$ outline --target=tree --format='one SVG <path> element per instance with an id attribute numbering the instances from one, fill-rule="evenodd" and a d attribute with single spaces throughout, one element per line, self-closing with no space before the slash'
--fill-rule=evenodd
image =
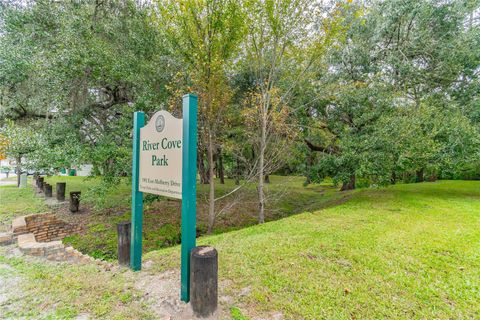
<path id="1" fill-rule="evenodd" d="M 338 7 L 326 10 L 317 3 L 300 0 L 268 1 L 246 1 L 250 28 L 245 46 L 244 57 L 245 65 L 250 68 L 255 80 L 255 86 L 253 95 L 245 100 L 251 103 L 249 107 L 255 109 L 258 122 L 256 128 L 258 165 L 256 161 L 258 185 L 259 213 L 259 223 L 263 223 L 265 219 L 265 193 L 264 188 L 265 176 L 271 173 L 276 168 L 265 162 L 268 158 L 272 163 L 278 158 L 280 150 L 276 149 L 280 146 L 272 143 L 269 156 L 269 143 L 278 136 L 276 128 L 280 123 L 287 124 L 290 112 L 289 103 L 295 88 L 307 77 L 312 66 L 322 55 L 325 47 L 330 44 L 339 30 L 340 20 L 340 11 Z M 319 19 L 320 13 L 332 15 L 327 18 Z"/>
<path id="2" fill-rule="evenodd" d="M 32 127 L 23 127 L 15 125 L 12 121 L 8 121 L 4 126 L 0 128 L 0 136 L 5 137 L 6 139 L 6 143 L 2 143 L 0 153 L 4 154 L 8 157 L 15 159 L 16 164 L 17 182 L 17 186 L 20 187 L 20 174 L 23 172 L 22 167 L 22 159 L 36 151 L 39 145 L 39 136 Z"/>
<path id="3" fill-rule="evenodd" d="M 176 67 L 165 50 L 164 43 L 157 29 L 151 22 L 149 5 L 128 1 L 100 1 L 78 2 L 36 1 L 27 6 L 12 2 L 2 3 L 0 18 L 3 22 L 0 53 L 0 117 L 10 119 L 21 125 L 45 119 L 64 127 L 66 132 L 75 133 L 69 136 L 82 151 L 86 159 L 91 159 L 96 169 L 109 179 L 130 174 L 131 140 L 126 132 L 131 132 L 132 112 L 136 109 L 150 113 L 167 100 L 166 86 Z M 43 144 L 41 154 L 50 154 L 49 144 Z"/>
<path id="4" fill-rule="evenodd" d="M 453 123 L 463 123 L 458 127 L 466 130 L 465 134 L 470 137 L 473 132 L 467 123 L 469 116 L 459 116 L 458 108 L 465 115 L 472 115 L 457 99 L 477 82 L 478 77 L 473 70 L 478 66 L 478 55 L 468 53 L 475 51 L 472 31 L 463 27 L 467 13 L 462 2 L 437 4 L 430 1 L 403 1 L 391 0 L 372 4 L 361 17 L 354 15 L 349 18 L 351 25 L 345 42 L 329 52 L 326 68 L 319 70 L 320 78 L 318 91 L 323 94 L 313 113 L 324 134 L 307 138 L 310 149 L 324 153 L 315 169 L 316 181 L 328 175 L 342 182 L 342 190 L 355 188 L 355 176 L 359 175 L 370 182 L 384 184 L 396 180 L 397 174 L 415 171 L 418 181 L 423 181 L 424 175 L 429 170 L 432 178 L 441 167 L 441 155 L 452 142 L 450 134 Z M 411 139 L 404 143 L 397 140 L 406 135 Z M 462 96 L 468 101 L 473 97 Z M 387 117 L 391 122 L 384 122 Z"/>
<path id="5" fill-rule="evenodd" d="M 186 66 L 186 72 L 181 76 L 186 80 L 183 87 L 188 87 L 199 95 L 199 159 L 201 172 L 203 165 L 203 149 L 206 148 L 208 169 L 209 195 L 209 210 L 208 233 L 212 232 L 215 221 L 215 154 L 218 147 L 218 136 L 222 130 L 225 108 L 230 103 L 231 93 L 227 77 L 227 64 L 235 55 L 243 35 L 244 24 L 242 7 L 235 0 L 186 0 L 184 1 L 166 1 L 159 3 L 158 26 L 165 29 L 165 35 L 182 64 Z"/>
<path id="6" fill-rule="evenodd" d="M 213 229 L 216 217 L 226 210 L 219 208 L 219 200 L 231 195 L 215 196 L 215 173 L 221 181 L 225 175 L 236 179 L 234 193 L 253 181 L 257 185 L 259 222 L 264 222 L 267 202 L 265 182 L 272 173 L 306 173 L 308 183 L 332 177 L 342 190 L 354 189 L 358 183 L 381 184 L 446 177 L 478 176 L 479 89 L 479 46 L 478 0 L 440 1 L 430 0 L 342 1 L 271 0 L 93 1 L 64 1 L 44 0 L 28 2 L 5 1 L 0 4 L 0 20 L 2 24 L 0 55 L 0 125 L 7 129 L 9 120 L 15 121 L 12 129 L 34 133 L 35 148 L 16 152 L 23 167 L 30 165 L 44 169 L 54 169 L 89 161 L 109 185 L 131 174 L 131 127 L 133 110 L 142 110 L 149 116 L 159 108 L 168 108 L 179 117 L 179 97 L 188 91 L 199 94 L 199 140 L 198 167 L 202 183 L 209 183 L 209 232 Z M 19 137 L 16 147 L 24 144 Z"/>

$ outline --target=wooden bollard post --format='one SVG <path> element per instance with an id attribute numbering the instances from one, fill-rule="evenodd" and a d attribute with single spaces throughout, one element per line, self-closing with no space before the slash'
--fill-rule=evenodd
<path id="1" fill-rule="evenodd" d="M 125 221 L 127 222 L 122 222 L 117 224 L 118 243 L 117 248 L 118 246 L 118 261 L 119 265 L 123 265 L 128 266 L 130 265 L 130 256 L 131 222 Z"/>
<path id="2" fill-rule="evenodd" d="M 207 246 L 198 246 L 191 250 L 190 259 L 190 302 L 195 316 L 200 317 L 207 317 L 211 315 L 216 311 L 218 302 L 218 254 L 215 248 Z"/>
<path id="3" fill-rule="evenodd" d="M 72 213 L 77 212 L 79 209 L 80 198 L 81 192 L 79 191 L 75 191 L 77 192 L 70 192 L 70 208 L 69 208 Z"/>
<path id="4" fill-rule="evenodd" d="M 39 177 L 38 180 L 38 185 L 37 185 L 41 192 L 43 190 L 44 178 L 45 177 Z"/>
<path id="5" fill-rule="evenodd" d="M 48 184 L 45 184 L 44 191 L 46 199 L 47 198 L 52 197 L 52 185 Z"/>
<path id="6" fill-rule="evenodd" d="M 59 201 L 63 201 L 65 200 L 65 196 L 66 184 L 65 182 L 58 182 L 56 185 L 56 199 Z"/>

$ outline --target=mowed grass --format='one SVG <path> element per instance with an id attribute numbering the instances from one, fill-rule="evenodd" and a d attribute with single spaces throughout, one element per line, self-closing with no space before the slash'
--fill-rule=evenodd
<path id="1" fill-rule="evenodd" d="M 282 312 L 287 319 L 480 319 L 480 182 L 468 181 L 440 181 L 435 183 L 407 184 L 375 190 L 361 190 L 344 204 L 311 213 L 306 213 L 228 233 L 201 238 L 199 244 L 212 244 L 219 252 L 220 283 L 226 283 L 225 293 L 234 297 L 235 314 L 270 317 L 274 312 Z M 179 265 L 179 247 L 147 253 L 145 260 L 152 260 L 157 272 Z"/>
<path id="2" fill-rule="evenodd" d="M 43 199 L 36 197 L 32 189 L 33 188 L 19 188 L 15 185 L 0 186 L 0 231 L 8 229 L 13 218 L 26 214 L 42 212 L 47 210 Z"/>
<path id="3" fill-rule="evenodd" d="M 35 258 L 8 256 L 7 249 L 0 247 L 0 284 L 10 283 L 10 288 L 2 288 L 6 295 L 2 297 L 2 303 L 0 303 L 0 319 L 75 319 L 80 315 L 89 319 L 155 319 L 151 310 L 143 301 L 143 293 L 135 289 L 131 272 L 127 271 L 108 272 L 93 264 L 87 265 L 78 265 L 66 263 L 51 263 Z"/>

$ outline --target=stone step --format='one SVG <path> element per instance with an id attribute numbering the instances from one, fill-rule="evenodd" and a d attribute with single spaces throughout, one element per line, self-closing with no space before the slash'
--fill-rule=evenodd
<path id="1" fill-rule="evenodd" d="M 49 241 L 45 242 L 41 241 L 48 238 L 49 232 L 32 227 L 30 223 L 35 223 L 36 219 L 43 219 L 40 221 L 53 221 L 57 218 L 52 214 L 35 214 L 14 219 L 12 223 L 12 233 L 0 233 L 0 245 L 4 244 L 11 244 L 16 238 L 20 251 L 25 254 L 44 258 L 51 261 L 66 261 L 75 263 L 86 264 L 92 263 L 102 267 L 108 270 L 112 270 L 116 267 L 113 264 L 94 258 L 88 255 L 84 254 L 70 246 L 66 246 L 60 241 Z M 60 228 L 53 227 L 51 232 L 56 232 L 56 229 Z"/>
<path id="2" fill-rule="evenodd" d="M 12 223 L 12 232 L 14 235 L 15 236 L 21 234 L 23 234 L 27 232 L 27 229 L 25 217 L 21 216 L 23 217 L 18 217 L 13 220 Z"/>
<path id="3" fill-rule="evenodd" d="M 36 241 L 35 237 L 33 233 L 29 233 L 25 234 L 19 235 L 17 240 L 18 242 L 19 247 L 21 248 L 27 245 L 29 245 L 33 243 L 36 243 Z"/>
<path id="4" fill-rule="evenodd" d="M 10 232 L 3 232 L 5 233 L 0 233 L 0 245 L 3 246 L 12 244 L 14 242 L 13 238 L 13 234 Z"/>

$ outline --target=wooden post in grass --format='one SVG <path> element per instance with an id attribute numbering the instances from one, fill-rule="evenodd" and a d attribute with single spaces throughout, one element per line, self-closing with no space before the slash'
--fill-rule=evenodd
<path id="1" fill-rule="evenodd" d="M 65 200 L 65 196 L 66 184 L 65 182 L 58 182 L 56 185 L 56 199 L 59 201 L 63 201 Z"/>
<path id="2" fill-rule="evenodd" d="M 190 264 L 190 302 L 195 315 L 198 317 L 207 317 L 213 314 L 217 310 L 218 296 L 218 254 L 215 248 L 207 246 L 200 246 L 195 248 L 191 251 Z"/>
<path id="3" fill-rule="evenodd" d="M 40 192 L 44 190 L 43 189 L 44 177 L 40 177 L 39 176 L 38 181 L 37 187 L 39 188 Z"/>
<path id="4" fill-rule="evenodd" d="M 45 197 L 48 198 L 52 197 L 52 185 L 48 184 L 45 184 L 44 193 L 45 191 Z"/>
<path id="5" fill-rule="evenodd" d="M 131 222 L 127 221 L 117 224 L 118 242 L 117 249 L 118 247 L 118 261 L 119 265 L 123 265 L 128 266 L 130 263 L 130 242 L 131 226 Z"/>
<path id="6" fill-rule="evenodd" d="M 77 192 L 70 192 L 70 212 L 75 213 L 73 212 L 78 212 L 79 208 L 80 199 L 81 193 L 80 191 L 75 191 Z"/>

